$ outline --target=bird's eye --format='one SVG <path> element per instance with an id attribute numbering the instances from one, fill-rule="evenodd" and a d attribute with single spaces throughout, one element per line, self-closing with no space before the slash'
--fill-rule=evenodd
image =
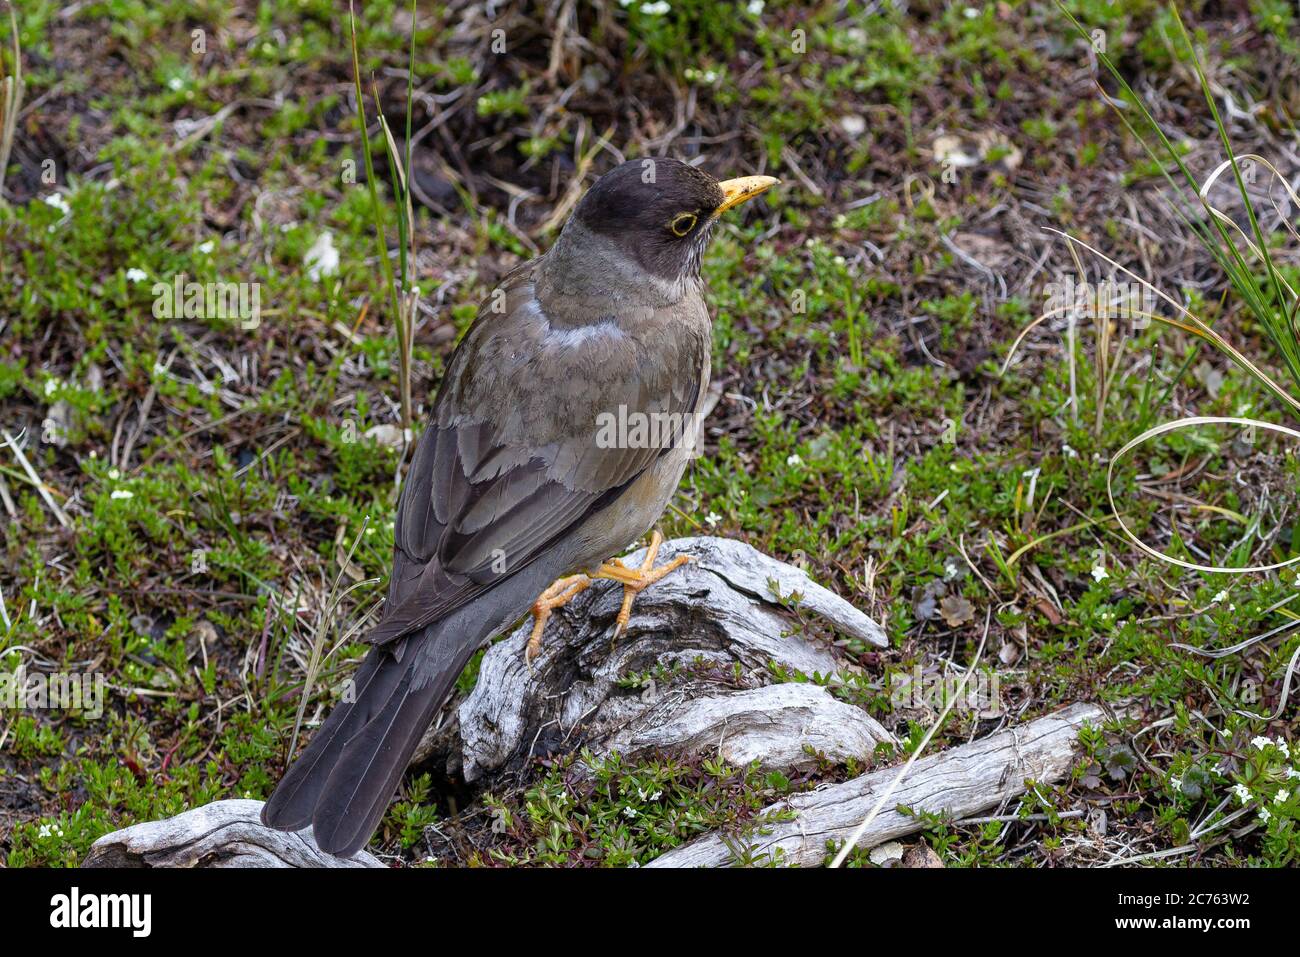
<path id="1" fill-rule="evenodd" d="M 673 234 L 679 237 L 685 237 L 695 226 L 697 221 L 697 217 L 695 213 L 687 212 L 683 212 L 674 217 L 668 225 Z"/>

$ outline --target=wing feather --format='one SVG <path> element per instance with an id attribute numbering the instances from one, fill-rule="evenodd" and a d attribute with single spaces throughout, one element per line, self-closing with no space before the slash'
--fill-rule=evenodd
<path id="1" fill-rule="evenodd" d="M 395 560 L 384 618 L 369 637 L 375 643 L 389 642 L 453 611 L 524 566 L 596 512 L 615 503 L 619 491 L 629 485 L 665 450 L 659 447 L 601 448 L 596 443 L 598 414 L 603 411 L 691 413 L 698 403 L 709 343 L 696 336 L 685 342 L 657 340 L 648 344 L 627 339 L 615 324 L 603 324 L 566 335 L 555 335 L 533 293 L 530 269 L 519 269 L 501 284 L 507 302 L 504 315 L 483 308 L 449 363 L 428 430 L 421 438 L 402 492 L 395 527 Z"/>

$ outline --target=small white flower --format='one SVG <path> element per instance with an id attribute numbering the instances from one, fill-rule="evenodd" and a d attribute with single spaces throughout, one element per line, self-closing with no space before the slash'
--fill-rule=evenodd
<path id="1" fill-rule="evenodd" d="M 118 489 L 112 492 L 110 496 L 111 500 L 124 500 L 133 498 L 133 494 L 130 490 Z"/>
<path id="2" fill-rule="evenodd" d="M 215 241 L 210 239 L 198 245 L 197 250 L 204 254 L 208 254 L 212 252 L 215 247 Z"/>
<path id="3" fill-rule="evenodd" d="M 649 796 L 649 800 L 653 802 L 657 801 L 661 798 L 662 794 L 662 790 L 657 790 Z"/>
<path id="4" fill-rule="evenodd" d="M 136 267 L 130 267 L 125 274 L 125 278 L 132 283 L 138 283 L 144 281 L 148 278 L 148 274 L 143 270 Z"/>
<path id="5" fill-rule="evenodd" d="M 980 11 L 978 9 L 971 7 L 966 7 L 963 12 L 964 16 L 968 19 L 975 19 L 980 15 Z"/>
<path id="6" fill-rule="evenodd" d="M 1261 823 L 1266 823 L 1271 819 L 1272 815 L 1270 811 L 1266 808 L 1261 808 L 1258 813 L 1258 816 Z"/>
<path id="7" fill-rule="evenodd" d="M 630 819 L 634 819 L 637 815 L 637 811 L 629 806 L 624 808 L 622 812 L 624 816 Z"/>
<path id="8" fill-rule="evenodd" d="M 748 13 L 752 16 L 758 17 L 763 13 L 765 6 L 764 0 L 750 0 L 746 8 Z"/>
<path id="9" fill-rule="evenodd" d="M 786 465 L 793 468 L 798 467 L 803 465 L 803 461 L 798 454 L 792 454 L 786 458 Z"/>
<path id="10" fill-rule="evenodd" d="M 1174 776 L 1170 778 L 1170 785 L 1175 790 L 1181 790 L 1182 786 L 1182 778 Z"/>
<path id="11" fill-rule="evenodd" d="M 120 477 L 120 473 L 118 469 L 112 468 L 108 473 L 108 477 L 112 480 L 116 480 Z"/>
<path id="12" fill-rule="evenodd" d="M 1099 582 L 1109 577 L 1109 575 L 1104 565 L 1098 564 L 1093 567 L 1090 572 L 1095 581 Z"/>
<path id="13" fill-rule="evenodd" d="M 62 380 L 52 377 L 46 381 L 44 388 L 44 392 L 47 397 L 53 395 L 63 385 Z"/>
<path id="14" fill-rule="evenodd" d="M 1291 755 L 1288 742 L 1279 735 L 1275 740 L 1275 745 L 1285 758 L 1289 759 Z"/>
<path id="15" fill-rule="evenodd" d="M 1211 604 L 1217 604 L 1225 600 L 1228 596 L 1227 590 L 1220 590 L 1211 600 Z"/>
<path id="16" fill-rule="evenodd" d="M 1274 801 L 1275 804 L 1282 805 L 1288 801 L 1290 797 L 1290 792 L 1285 789 L 1280 789 L 1275 796 Z"/>
<path id="17" fill-rule="evenodd" d="M 1063 443 L 1062 446 L 1062 454 L 1067 458 L 1077 458 L 1077 451 L 1073 449 L 1070 445 Z"/>
<path id="18" fill-rule="evenodd" d="M 640 7 L 641 12 L 647 15 L 654 16 L 660 16 L 666 14 L 670 11 L 671 7 L 667 0 L 655 0 L 655 2 L 647 3 Z"/>
<path id="19" fill-rule="evenodd" d="M 1293 768 L 1288 768 L 1287 770 L 1286 777 L 1289 779 L 1300 779 L 1300 770 Z"/>
<path id="20" fill-rule="evenodd" d="M 722 521 L 722 517 L 711 510 L 705 518 L 705 522 L 711 527 L 715 527 Z"/>
<path id="21" fill-rule="evenodd" d="M 1252 739 L 1251 744 L 1257 749 L 1262 750 L 1273 744 L 1272 740 L 1264 736 L 1258 736 Z"/>
<path id="22" fill-rule="evenodd" d="M 168 88 L 173 91 L 178 91 L 182 89 L 184 85 L 184 82 L 182 78 L 178 76 L 173 76 L 168 82 Z"/>
<path id="23" fill-rule="evenodd" d="M 317 282 L 322 278 L 334 275 L 338 272 L 339 264 L 339 253 L 333 243 L 332 232 L 324 231 L 304 255 L 304 262 L 307 267 L 307 275 L 310 280 Z"/>
<path id="24" fill-rule="evenodd" d="M 70 213 L 70 208 L 62 194 L 55 192 L 44 196 L 42 202 L 64 214 Z"/>
<path id="25" fill-rule="evenodd" d="M 46 838 L 50 836 L 52 832 L 49 824 L 43 824 L 38 831 L 38 838 Z"/>
<path id="26" fill-rule="evenodd" d="M 1236 795 L 1242 805 L 1248 804 L 1251 799 L 1251 792 L 1244 784 L 1238 783 L 1232 789 L 1232 793 Z"/>

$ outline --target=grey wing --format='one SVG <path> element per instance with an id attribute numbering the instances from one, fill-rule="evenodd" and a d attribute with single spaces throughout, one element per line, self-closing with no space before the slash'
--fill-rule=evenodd
<path id="1" fill-rule="evenodd" d="M 450 361 L 429 428 L 421 438 L 401 495 L 395 527 L 395 557 L 385 616 L 369 637 L 375 643 L 389 642 L 433 622 L 510 577 L 602 509 L 618 507 L 619 494 L 663 453 L 663 447 L 603 448 L 597 444 L 598 416 L 618 410 L 688 414 L 697 407 L 709 344 L 689 335 L 682 342 L 657 341 L 650 350 L 614 335 L 589 337 L 576 345 L 562 337 L 547 336 L 548 322 L 533 297 L 529 273 L 521 270 L 502 283 L 507 305 L 502 315 L 484 309 Z"/>

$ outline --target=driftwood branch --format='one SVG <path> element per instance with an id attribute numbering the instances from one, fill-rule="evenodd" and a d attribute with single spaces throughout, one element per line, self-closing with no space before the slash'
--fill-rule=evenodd
<path id="1" fill-rule="evenodd" d="M 781 680 L 784 675 L 829 676 L 841 667 L 830 643 L 838 634 L 883 648 L 888 641 L 878 624 L 798 570 L 737 541 L 691 537 L 663 544 L 660 562 L 684 552 L 694 560 L 639 595 L 627 634 L 614 641 L 612 633 L 623 590 L 613 582 L 598 582 L 550 619 L 541 655 L 529 667 L 524 658 L 529 622 L 486 651 L 474 690 L 427 736 L 417 762 L 434 756 L 467 781 L 491 785 L 527 770 L 532 758 L 588 749 L 598 757 L 617 751 L 630 761 L 662 752 L 689 758 L 714 754 L 739 767 L 756 760 L 766 768 L 786 771 L 812 768 L 821 756 L 836 763 L 869 758 L 879 742 L 894 742 L 888 731 L 861 709 L 842 702 L 819 682 Z M 992 807 L 1024 790 L 1026 779 L 1048 782 L 1068 771 L 1079 726 L 1102 718 L 1100 708 L 1078 704 L 1054 715 L 920 760 L 863 839 L 869 847 L 920 829 L 917 819 L 893 811 L 894 804 L 961 817 Z M 219 801 L 167 820 L 130 827 L 97 840 L 85 866 L 376 867 L 381 863 L 365 852 L 346 862 L 319 852 L 308 831 L 286 835 L 260 825 L 260 801 Z M 845 840 L 899 771 L 890 768 L 775 803 L 746 835 L 708 835 L 658 858 L 652 866 L 715 866 L 730 863 L 740 848 L 748 858 L 772 856 L 792 865 L 821 864 L 829 841 Z M 639 565 L 643 551 L 625 559 Z"/>
<path id="2" fill-rule="evenodd" d="M 82 867 L 210 867 L 219 868 L 242 867 L 269 868 L 300 867 L 348 868 L 385 866 L 364 850 L 347 861 L 325 853 L 316 846 L 309 830 L 288 834 L 265 827 L 259 818 L 263 802 L 252 800 L 227 800 L 214 802 L 161 821 L 138 824 L 103 836 L 92 845 Z"/>
<path id="3" fill-rule="evenodd" d="M 1067 774 L 1074 760 L 1078 731 L 1086 722 L 1099 723 L 1104 715 L 1098 706 L 1078 703 L 1053 714 L 919 760 L 859 843 L 868 848 L 919 830 L 923 824 L 916 817 L 895 811 L 898 806 L 959 818 L 984 810 L 1026 791 L 1026 781 L 1050 783 Z M 791 797 L 768 807 L 759 817 L 768 822 L 754 827 L 751 835 L 707 835 L 656 858 L 650 867 L 717 867 L 732 863 L 740 852 L 750 860 L 768 858 L 787 865 L 814 866 L 824 862 L 830 842 L 844 842 L 867 815 L 901 768 L 892 767 Z M 774 819 L 792 812 L 792 820 Z"/>
<path id="4" fill-rule="evenodd" d="M 809 748 L 836 762 L 869 756 L 877 743 L 892 740 L 886 729 L 860 709 L 843 703 L 818 684 L 773 683 L 771 665 L 808 676 L 832 674 L 838 667 L 828 640 L 837 632 L 881 648 L 888 644 L 882 628 L 850 604 L 812 581 L 805 573 L 737 541 L 708 537 L 674 540 L 661 546 L 659 562 L 685 552 L 694 560 L 638 595 L 627 634 L 614 641 L 611 636 L 623 589 L 602 580 L 557 613 L 548 624 L 542 654 L 529 667 L 524 658 L 529 622 L 485 653 L 476 686 L 458 710 L 459 744 L 451 749 L 450 769 L 471 782 L 522 768 L 531 757 L 589 747 L 598 757 L 615 751 L 632 760 L 657 751 L 682 755 L 717 754 L 739 766 L 757 759 L 767 768 L 786 770 L 810 767 L 817 761 Z M 644 550 L 624 560 L 639 565 Z"/>

